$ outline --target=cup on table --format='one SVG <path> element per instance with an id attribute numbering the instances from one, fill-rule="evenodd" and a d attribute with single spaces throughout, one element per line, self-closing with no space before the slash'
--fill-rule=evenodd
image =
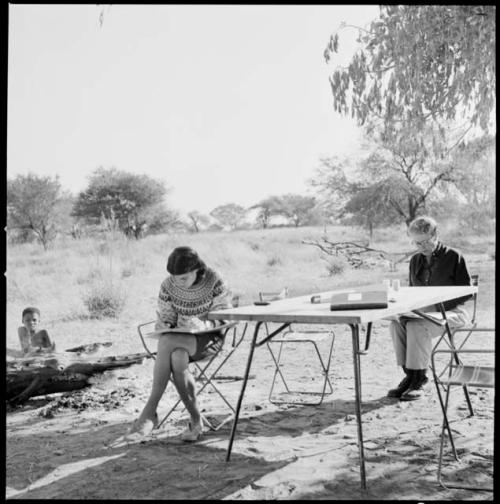
<path id="1" fill-rule="evenodd" d="M 391 279 L 386 278 L 382 280 L 383 285 L 385 286 L 388 291 L 391 287 Z"/>
<path id="2" fill-rule="evenodd" d="M 400 281 L 399 279 L 393 279 L 392 282 L 392 289 L 395 291 L 399 291 L 401 286 Z"/>

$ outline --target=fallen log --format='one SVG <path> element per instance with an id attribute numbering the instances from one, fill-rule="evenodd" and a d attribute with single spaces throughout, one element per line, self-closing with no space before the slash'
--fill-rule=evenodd
<path id="1" fill-rule="evenodd" d="M 112 342 L 105 342 L 101 343 L 99 342 L 97 343 L 87 344 L 71 348 L 64 350 L 67 352 L 83 353 L 87 354 L 94 353 L 105 347 L 107 347 L 112 346 Z"/>
<path id="2" fill-rule="evenodd" d="M 143 353 L 95 358 L 83 358 L 78 354 L 65 353 L 59 354 L 53 353 L 37 356 L 32 356 L 24 358 L 18 358 L 7 361 L 6 386 L 6 398 L 9 402 L 18 404 L 34 396 L 81 389 L 91 385 L 89 377 L 112 369 L 128 367 L 134 364 L 141 364 L 145 358 L 149 358 L 149 354 Z"/>

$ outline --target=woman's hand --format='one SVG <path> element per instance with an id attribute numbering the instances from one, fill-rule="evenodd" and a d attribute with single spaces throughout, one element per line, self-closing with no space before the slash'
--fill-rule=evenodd
<path id="1" fill-rule="evenodd" d="M 163 321 L 160 320 L 156 322 L 154 327 L 155 331 L 161 330 L 163 329 L 167 329 L 171 328 L 171 324 L 163 322 Z"/>
<path id="2" fill-rule="evenodd" d="M 190 317 L 180 321 L 178 327 L 181 328 L 192 331 L 202 331 L 207 329 L 206 323 L 202 320 L 200 318 L 194 317 Z"/>

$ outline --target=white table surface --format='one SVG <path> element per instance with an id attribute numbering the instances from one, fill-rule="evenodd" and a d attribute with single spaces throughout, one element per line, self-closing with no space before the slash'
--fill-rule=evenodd
<path id="1" fill-rule="evenodd" d="M 209 319 L 235 320 L 292 323 L 306 323 L 329 324 L 343 323 L 350 324 L 363 324 L 383 319 L 438 303 L 473 294 L 478 291 L 476 286 L 435 286 L 413 287 L 401 287 L 399 291 L 391 291 L 390 297 L 394 297 L 396 301 L 389 301 L 388 308 L 380 309 L 363 309 L 335 311 L 330 311 L 330 302 L 311 304 L 311 296 L 316 295 L 326 296 L 333 293 L 347 292 L 357 292 L 368 289 L 369 286 L 345 287 L 333 291 L 317 292 L 303 296 L 274 301 L 265 306 L 249 305 L 228 309 L 211 311 L 208 315 Z"/>

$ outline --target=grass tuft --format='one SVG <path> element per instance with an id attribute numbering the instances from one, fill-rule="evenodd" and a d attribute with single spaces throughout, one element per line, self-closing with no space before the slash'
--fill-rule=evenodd
<path id="1" fill-rule="evenodd" d="M 117 318 L 123 310 L 125 304 L 126 298 L 125 292 L 120 285 L 106 280 L 93 283 L 88 291 L 83 295 L 83 301 L 89 312 L 90 318 L 95 318 L 99 319 L 108 318 Z"/>

